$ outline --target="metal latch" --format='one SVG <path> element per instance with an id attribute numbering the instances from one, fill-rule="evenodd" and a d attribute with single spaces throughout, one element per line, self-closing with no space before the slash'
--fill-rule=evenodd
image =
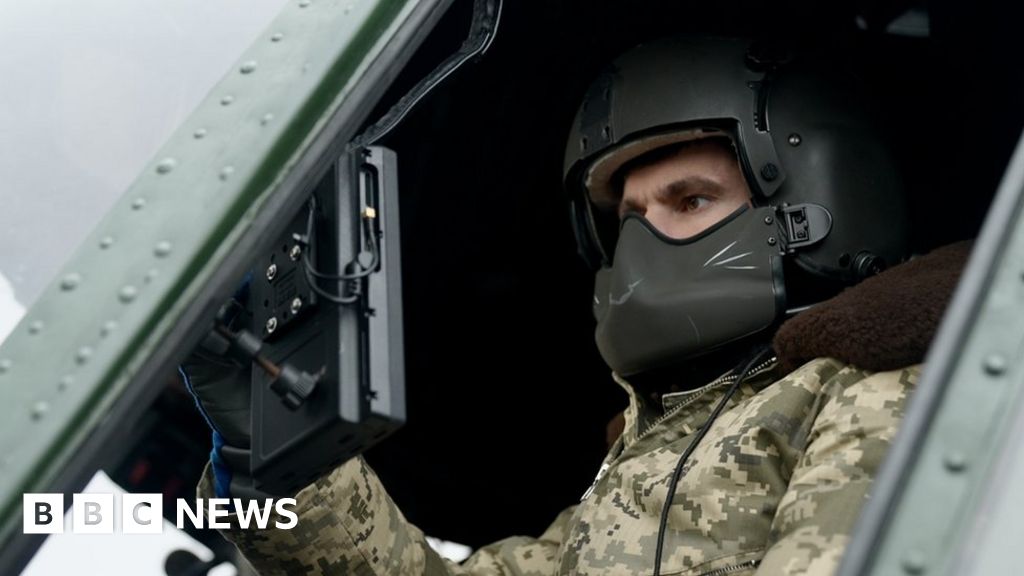
<path id="1" fill-rule="evenodd" d="M 778 208 L 780 225 L 783 229 L 786 250 L 791 251 L 816 244 L 825 238 L 830 233 L 832 225 L 832 216 L 826 208 L 817 204 L 803 203 L 805 204 L 785 205 Z"/>

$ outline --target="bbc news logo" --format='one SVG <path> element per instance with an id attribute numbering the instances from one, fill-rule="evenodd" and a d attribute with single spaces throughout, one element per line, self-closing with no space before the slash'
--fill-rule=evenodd
<path id="1" fill-rule="evenodd" d="M 205 500 L 199 497 L 191 506 L 188 500 L 178 498 L 176 502 L 176 527 L 183 530 L 189 524 L 198 529 L 209 528 L 225 529 L 232 527 L 229 520 L 232 515 L 237 520 L 236 527 L 244 529 L 268 529 L 272 513 L 276 511 L 286 521 L 274 520 L 273 528 L 287 530 L 294 528 L 298 521 L 297 513 L 287 507 L 297 505 L 294 498 L 254 500 L 245 502 L 240 499 L 213 498 Z M 102 493 L 73 494 L 71 532 L 77 534 L 110 534 L 114 532 L 114 520 L 117 515 L 114 494 Z M 158 534 L 163 532 L 163 494 L 135 494 L 125 493 L 120 496 L 120 532 L 130 534 Z M 24 493 L 23 498 L 23 534 L 62 534 L 65 530 L 64 511 L 64 493 Z M 203 510 L 208 512 L 209 522 L 204 524 Z"/>

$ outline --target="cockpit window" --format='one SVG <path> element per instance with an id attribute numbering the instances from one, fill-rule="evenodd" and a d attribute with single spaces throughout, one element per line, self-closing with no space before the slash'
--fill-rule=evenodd
<path id="1" fill-rule="evenodd" d="M 228 0 L 118 1 L 38 0 L 0 3 L 0 76 L 5 80 L 0 95 L 0 342 L 4 339 L 64 263 L 170 135 L 285 5 L 287 0 Z"/>

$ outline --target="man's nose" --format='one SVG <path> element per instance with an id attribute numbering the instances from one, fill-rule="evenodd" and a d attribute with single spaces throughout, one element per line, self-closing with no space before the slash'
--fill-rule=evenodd
<path id="1" fill-rule="evenodd" d="M 671 212 L 664 207 L 657 203 L 653 203 L 653 205 L 649 204 L 639 211 L 651 224 L 655 228 L 662 233 L 671 236 L 672 224 L 672 217 Z"/>

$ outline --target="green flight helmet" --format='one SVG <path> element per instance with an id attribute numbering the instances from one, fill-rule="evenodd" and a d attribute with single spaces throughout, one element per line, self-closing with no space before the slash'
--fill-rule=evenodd
<path id="1" fill-rule="evenodd" d="M 597 273 L 594 298 L 598 346 L 611 368 L 627 375 L 707 353 L 776 325 L 789 311 L 814 302 L 795 284 L 838 287 L 855 283 L 905 259 L 908 253 L 905 195 L 896 165 L 854 77 L 825 59 L 772 44 L 741 39 L 684 36 L 666 38 L 637 46 L 614 61 L 589 87 L 572 124 L 565 155 L 564 180 L 580 255 Z M 636 213 L 620 219 L 616 208 L 622 192 L 623 166 L 662 147 L 707 137 L 730 138 L 753 196 L 751 209 L 743 209 L 692 239 L 668 239 Z M 723 259 L 749 253 L 744 262 Z M 798 302 L 786 294 L 802 293 Z"/>

